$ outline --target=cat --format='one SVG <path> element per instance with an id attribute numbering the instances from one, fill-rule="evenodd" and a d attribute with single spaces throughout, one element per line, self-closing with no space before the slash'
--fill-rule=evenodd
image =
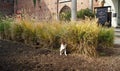
<path id="1" fill-rule="evenodd" d="M 64 54 L 63 53 L 67 56 L 66 49 L 67 44 L 64 43 L 66 42 L 62 42 L 60 48 L 60 55 Z"/>

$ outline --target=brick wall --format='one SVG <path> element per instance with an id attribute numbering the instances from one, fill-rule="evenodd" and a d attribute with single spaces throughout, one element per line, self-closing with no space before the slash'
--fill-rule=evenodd
<path id="1" fill-rule="evenodd" d="M 0 0 L 0 12 L 4 15 L 12 15 L 14 12 L 14 4 L 12 0 L 10 1 Z"/>
<path id="2" fill-rule="evenodd" d="M 1 11 L 8 14 L 10 13 L 15 13 L 16 15 L 19 10 L 21 12 L 23 16 L 27 15 L 31 17 L 40 19 L 41 20 L 45 20 L 56 19 L 57 15 L 57 10 L 58 8 L 58 14 L 60 13 L 61 9 L 65 6 L 67 6 L 71 8 L 71 2 L 59 3 L 57 8 L 57 1 L 58 0 L 37 0 L 36 4 L 35 6 L 33 0 L 14 0 L 14 5 L 12 4 L 13 5 L 1 2 L 4 0 L 0 0 L 0 11 Z M 77 10 L 88 8 L 89 8 L 89 0 L 77 0 Z M 98 2 L 97 2 L 94 0 L 94 5 L 95 7 L 98 6 Z M 13 11 L 14 9 L 14 12 Z"/>

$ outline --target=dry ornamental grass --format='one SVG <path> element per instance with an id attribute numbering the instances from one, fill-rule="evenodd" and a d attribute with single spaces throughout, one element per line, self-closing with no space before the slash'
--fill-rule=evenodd
<path id="1" fill-rule="evenodd" d="M 40 48 L 47 48 L 52 49 L 57 48 L 57 50 L 60 46 L 60 41 L 63 40 L 68 44 L 67 49 L 68 52 L 71 53 L 80 54 L 90 56 L 98 56 L 99 54 L 100 53 L 96 50 L 99 48 L 109 48 L 113 46 L 114 34 L 113 28 L 109 28 L 98 26 L 97 20 L 95 19 L 91 20 L 89 19 L 83 20 L 85 21 L 69 22 L 52 21 L 50 22 L 36 22 L 31 20 L 25 19 L 24 19 L 19 22 L 9 21 L 9 19 L 4 19 L 6 20 L 2 20 L 0 24 L 0 37 L 3 39 L 11 40 L 19 42 L 24 42 L 22 43 L 28 44 L 32 46 L 36 46 Z"/>

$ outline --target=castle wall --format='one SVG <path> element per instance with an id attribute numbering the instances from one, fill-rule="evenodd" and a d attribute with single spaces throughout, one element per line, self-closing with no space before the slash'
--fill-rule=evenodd
<path id="1" fill-rule="evenodd" d="M 35 5 L 33 1 L 35 0 L 14 0 L 14 2 L 13 2 L 11 6 L 11 4 L 3 3 L 4 2 L 1 2 L 5 0 L 0 0 L 0 11 L 2 11 L 4 13 L 10 14 L 8 13 L 20 14 L 21 12 L 22 16 L 28 16 L 32 18 L 36 18 L 40 20 L 46 20 L 57 19 L 57 14 L 58 16 L 61 10 L 64 6 L 67 6 L 71 8 L 71 1 L 69 2 L 65 2 L 59 3 L 61 2 L 57 3 L 57 0 L 36 0 L 36 4 Z M 77 10 L 88 8 L 89 8 L 89 0 L 77 0 Z M 94 2 L 94 6 L 97 6 L 97 1 L 95 4 Z M 7 0 L 9 1 L 11 0 Z M 65 0 L 61 0 L 63 1 Z"/>
<path id="2" fill-rule="evenodd" d="M 56 19 L 57 17 L 57 16 L 62 8 L 66 5 L 71 8 L 71 2 L 58 3 L 58 7 L 57 4 L 57 0 L 40 0 L 40 3 L 39 0 L 37 0 L 36 5 L 34 8 L 34 4 L 33 0 L 17 0 L 17 5 L 16 3 L 14 7 L 15 9 L 15 13 L 17 10 L 21 10 L 23 12 L 21 13 L 27 14 L 33 17 L 36 17 L 41 20 L 45 20 Z M 77 10 L 84 9 L 89 7 L 89 0 L 77 0 Z M 57 12 L 58 9 L 58 13 Z"/>
<path id="3" fill-rule="evenodd" d="M 12 15 L 14 12 L 14 5 L 13 0 L 0 0 L 0 12 L 4 15 Z"/>

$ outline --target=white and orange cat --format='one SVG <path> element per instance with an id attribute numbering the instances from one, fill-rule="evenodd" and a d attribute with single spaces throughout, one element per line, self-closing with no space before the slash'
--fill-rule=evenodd
<path id="1" fill-rule="evenodd" d="M 64 42 L 62 42 L 60 48 L 60 55 L 64 54 L 63 53 L 67 56 L 66 49 L 67 44 Z"/>

